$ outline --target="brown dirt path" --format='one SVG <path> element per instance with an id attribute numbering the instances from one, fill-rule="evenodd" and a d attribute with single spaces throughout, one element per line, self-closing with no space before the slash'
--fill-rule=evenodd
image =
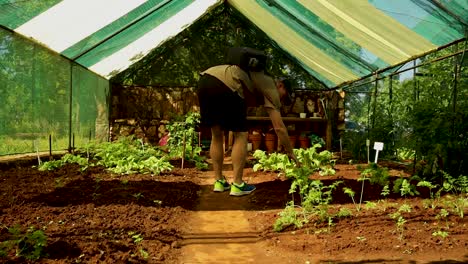
<path id="1" fill-rule="evenodd" d="M 195 211 L 192 212 L 189 218 L 186 230 L 183 231 L 182 254 L 181 252 L 180 263 L 270 263 L 278 261 L 278 257 L 268 256 L 267 252 L 256 243 L 260 240 L 260 234 L 256 232 L 254 227 L 249 222 L 249 212 L 242 209 L 247 209 L 249 201 L 248 196 L 242 197 L 233 197 L 229 195 L 229 191 L 222 193 L 212 193 L 213 172 L 207 172 L 200 175 L 203 188 L 200 192 L 199 203 Z M 227 179 L 232 178 L 232 171 L 225 172 Z"/>

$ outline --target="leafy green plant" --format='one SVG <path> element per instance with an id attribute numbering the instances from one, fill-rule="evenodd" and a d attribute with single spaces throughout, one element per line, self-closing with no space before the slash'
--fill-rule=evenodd
<path id="1" fill-rule="evenodd" d="M 340 218 L 344 218 L 351 217 L 353 214 L 351 210 L 347 208 L 340 208 L 340 209 L 336 214 L 337 217 Z"/>
<path id="2" fill-rule="evenodd" d="M 366 201 L 365 207 L 367 210 L 374 209 L 377 207 L 377 203 L 369 201 Z"/>
<path id="3" fill-rule="evenodd" d="M 385 187 L 384 185 L 380 195 L 384 196 L 385 197 L 389 195 L 390 193 L 389 185 L 385 185 Z"/>
<path id="4" fill-rule="evenodd" d="M 133 231 L 129 231 L 128 234 L 132 239 L 135 244 L 138 244 L 142 242 L 144 238 L 143 237 L 142 235 Z"/>
<path id="5" fill-rule="evenodd" d="M 198 145 L 198 138 L 196 130 L 200 123 L 200 113 L 196 112 L 188 112 L 187 114 L 180 116 L 175 116 L 172 121 L 167 124 L 166 127 L 169 133 L 168 147 L 169 151 L 169 156 L 171 159 L 175 159 L 184 157 L 184 160 L 195 163 L 195 166 L 200 169 L 205 169 L 209 167 L 205 162 L 205 157 L 200 156 L 202 149 Z"/>
<path id="6" fill-rule="evenodd" d="M 344 186 L 343 191 L 344 193 L 351 197 L 352 201 L 355 206 L 357 211 L 360 211 L 360 204 L 356 204 L 356 202 L 354 198 L 355 194 L 355 193 L 351 188 L 345 187 Z"/>
<path id="7" fill-rule="evenodd" d="M 111 172 L 118 174 L 125 174 L 140 173 L 158 175 L 163 172 L 172 171 L 173 167 L 168 160 L 163 151 L 156 147 L 145 144 L 140 140 L 135 140 L 133 136 L 128 137 L 120 137 L 117 141 L 100 143 L 90 143 L 82 149 L 77 150 L 78 153 L 86 152 L 89 158 L 85 158 L 78 154 L 65 154 L 60 160 L 47 162 L 43 163 L 39 168 L 41 170 L 52 170 L 62 166 L 68 163 L 75 163 L 79 164 L 82 171 L 86 170 L 90 166 L 98 165 L 103 166 Z"/>
<path id="8" fill-rule="evenodd" d="M 71 164 L 75 163 L 79 165 L 81 171 L 85 171 L 88 167 L 90 165 L 87 158 L 81 157 L 80 155 L 66 154 L 59 160 L 55 160 L 44 162 L 37 168 L 41 171 L 50 170 L 48 171 L 54 170 L 63 166 L 66 164 Z"/>
<path id="9" fill-rule="evenodd" d="M 396 228 L 397 231 L 399 235 L 399 239 L 402 240 L 404 239 L 404 226 L 407 221 L 406 220 L 399 211 L 396 212 L 389 215 L 390 217 L 391 218 L 395 220 Z"/>
<path id="10" fill-rule="evenodd" d="M 434 232 L 433 231 L 432 236 L 436 237 L 438 236 L 442 238 L 443 239 L 444 239 L 449 236 L 449 233 L 447 231 L 439 230 Z"/>
<path id="11" fill-rule="evenodd" d="M 447 229 L 449 228 L 448 221 L 447 217 L 449 216 L 449 212 L 446 209 L 442 208 L 439 213 L 440 214 L 436 215 L 436 219 L 441 220 L 441 219 L 445 220 L 446 227 Z"/>
<path id="12" fill-rule="evenodd" d="M 461 175 L 457 178 L 452 177 L 451 175 L 444 171 L 441 171 L 443 180 L 441 192 L 443 191 L 446 192 L 450 192 L 456 195 L 464 195 L 468 193 L 468 177 L 463 175 Z"/>
<path id="13" fill-rule="evenodd" d="M 361 178 L 365 178 L 368 179 L 371 184 L 377 184 L 381 186 L 386 186 L 389 182 L 389 176 L 388 169 L 380 166 L 375 163 L 369 163 L 367 167 L 363 168 L 357 165 L 357 169 L 361 171 Z"/>
<path id="14" fill-rule="evenodd" d="M 398 210 L 399 212 L 403 212 L 410 213 L 412 209 L 411 206 L 405 203 L 401 205 Z"/>
<path id="15" fill-rule="evenodd" d="M 402 177 L 394 181 L 393 192 L 397 193 L 399 192 L 402 197 L 406 197 L 408 195 L 414 196 L 415 195 L 419 195 L 420 193 L 416 190 L 416 185 L 410 183 L 413 178 L 419 178 L 416 176 L 412 176 L 412 177 L 408 179 L 406 178 L 402 178 Z"/>
<path id="16" fill-rule="evenodd" d="M 461 218 L 464 218 L 464 212 L 467 207 L 468 209 L 468 197 L 464 196 L 460 196 L 456 197 L 446 197 L 446 199 L 444 199 L 444 203 L 451 211 L 453 213 Z"/>
<path id="17" fill-rule="evenodd" d="M 294 153 L 303 166 L 307 166 L 309 168 L 313 171 L 319 171 L 319 174 L 323 176 L 328 175 L 334 175 L 335 173 L 334 167 L 336 160 L 332 159 L 333 155 L 330 151 L 326 150 L 318 153 L 317 149 L 321 147 L 319 144 L 316 144 L 311 147 L 307 149 L 294 149 Z"/>
<path id="18" fill-rule="evenodd" d="M 403 147 L 396 149 L 397 157 L 398 159 L 402 161 L 406 161 L 415 159 L 416 153 L 413 149 L 411 149 Z"/>
<path id="19" fill-rule="evenodd" d="M 319 148 L 323 146 L 325 146 L 326 143 L 325 142 L 323 138 L 313 133 L 308 136 L 310 140 L 311 145 L 313 146 L 317 144 L 320 145 Z"/>
<path id="20" fill-rule="evenodd" d="M 16 256 L 20 256 L 30 260 L 37 260 L 42 257 L 46 255 L 44 250 L 47 245 L 47 237 L 42 230 L 36 230 L 34 226 L 29 227 L 25 232 L 21 231 L 21 227 L 18 225 L 13 227 L 7 228 L 10 235 L 7 240 L 0 242 L 0 256 L 2 255 L 7 256 L 10 251 L 14 250 L 16 255 Z"/>
<path id="21" fill-rule="evenodd" d="M 121 137 L 115 142 L 108 142 L 97 145 L 93 145 L 91 149 L 91 153 L 95 153 L 92 157 L 97 160 L 97 164 L 105 167 L 110 171 L 117 174 L 122 174 L 141 173 L 157 175 L 163 172 L 170 171 L 173 167 L 164 155 L 164 152 L 157 148 L 152 146 L 143 144 L 141 141 L 135 140 L 131 137 Z"/>
<path id="22" fill-rule="evenodd" d="M 265 171 L 284 172 L 287 168 L 291 166 L 292 164 L 287 155 L 280 153 L 275 153 L 267 154 L 265 151 L 257 149 L 253 154 L 253 156 L 257 161 L 253 167 L 253 171 L 258 171 L 260 170 Z"/>
<path id="23" fill-rule="evenodd" d="M 395 219 L 396 229 L 399 235 L 399 239 L 402 240 L 404 239 L 404 233 L 405 227 L 404 227 L 407 221 L 407 220 L 404 218 L 403 213 L 407 213 L 411 212 L 412 209 L 410 205 L 406 204 L 404 204 L 400 206 L 397 211 L 391 214 L 389 214 L 390 218 Z"/>
<path id="24" fill-rule="evenodd" d="M 281 231 L 285 228 L 289 226 L 293 225 L 297 228 L 302 228 L 303 224 L 308 222 L 308 219 L 304 213 L 304 212 L 300 213 L 302 212 L 297 211 L 296 206 L 295 206 L 293 201 L 290 201 L 283 210 L 279 213 L 279 217 L 276 220 L 273 226 L 273 230 L 276 232 L 280 232 Z"/>
<path id="25" fill-rule="evenodd" d="M 316 150 L 320 145 L 315 145 L 307 150 L 301 149 L 294 149 L 296 155 L 303 166 L 298 167 L 288 159 L 286 154 L 277 153 L 267 154 L 261 150 L 256 150 L 253 154 L 257 161 L 254 165 L 254 171 L 265 170 L 276 171 L 283 174 L 288 178 L 292 179 L 291 186 L 289 192 L 291 194 L 298 193 L 301 199 L 301 206 L 294 206 L 293 201 L 288 204 L 273 227 L 275 231 L 280 231 L 286 226 L 294 224 L 296 227 L 300 227 L 312 215 L 317 215 L 322 222 L 325 218 L 331 225 L 332 219 L 328 212 L 328 205 L 332 198 L 332 192 L 343 181 L 337 181 L 325 187 L 321 181 L 309 179 L 309 176 L 318 171 L 323 175 L 336 172 L 333 170 L 334 162 L 331 152 L 325 150 L 318 154 Z M 297 217 L 298 213 L 296 208 L 300 208 L 302 217 L 299 221 Z"/>
<path id="26" fill-rule="evenodd" d="M 438 195 L 435 195 L 434 191 L 433 193 L 433 189 L 437 188 L 438 186 L 439 185 L 435 185 L 428 181 L 422 180 L 417 183 L 417 187 L 426 187 L 429 189 L 430 199 L 430 205 L 432 209 L 435 209 L 436 205 L 436 202 L 440 196 L 440 192 L 435 193 Z"/>

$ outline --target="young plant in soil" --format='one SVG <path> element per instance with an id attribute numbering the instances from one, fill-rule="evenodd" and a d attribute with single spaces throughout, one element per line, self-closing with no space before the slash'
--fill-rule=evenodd
<path id="1" fill-rule="evenodd" d="M 193 162 L 198 169 L 203 170 L 208 168 L 208 165 L 205 161 L 205 157 L 199 155 L 202 150 L 198 143 L 198 134 L 196 130 L 200 123 L 200 114 L 196 112 L 190 112 L 182 116 L 177 116 L 169 123 L 166 126 L 169 133 L 169 138 L 167 148 L 169 152 L 169 159 L 182 159 L 184 156 L 184 161 Z"/>
<path id="2" fill-rule="evenodd" d="M 0 257 L 6 257 L 13 253 L 18 257 L 23 257 L 29 260 L 37 260 L 45 255 L 45 248 L 47 245 L 47 237 L 42 230 L 37 230 L 33 227 L 29 227 L 26 231 L 23 232 L 21 226 L 18 225 L 13 227 L 7 228 L 9 234 L 6 240 L 0 242 Z"/>
<path id="3" fill-rule="evenodd" d="M 351 188 L 345 187 L 343 188 L 343 192 L 349 196 L 352 200 L 353 204 L 355 205 L 356 211 L 360 211 L 360 204 L 356 204 L 355 198 L 354 200 L 355 193 Z"/>
<path id="4" fill-rule="evenodd" d="M 293 201 L 289 202 L 284 210 L 280 213 L 278 218 L 273 227 L 274 231 L 281 231 L 286 227 L 292 225 L 299 228 L 309 221 L 310 216 L 314 215 L 318 216 L 320 222 L 328 222 L 328 227 L 331 227 L 333 218 L 328 212 L 328 205 L 332 198 L 332 192 L 342 181 L 337 181 L 327 187 L 319 180 L 313 180 L 308 177 L 318 170 L 321 175 L 334 174 L 334 160 L 331 160 L 332 154 L 328 151 L 324 151 L 320 153 L 316 153 L 316 149 L 321 145 L 315 145 L 307 150 L 301 149 L 294 149 L 295 153 L 299 161 L 304 165 L 298 168 L 291 162 L 285 154 L 275 153 L 268 155 L 264 151 L 258 150 L 253 154 L 257 161 L 254 167 L 254 171 L 261 170 L 267 170 L 276 171 L 284 174 L 287 178 L 292 179 L 289 194 L 299 193 L 301 205 L 295 205 Z"/>
<path id="5" fill-rule="evenodd" d="M 405 225 L 407 221 L 404 217 L 403 214 L 404 213 L 410 213 L 412 209 L 408 204 L 405 204 L 401 205 L 397 212 L 388 215 L 394 220 L 395 220 L 396 228 L 397 233 L 399 234 L 399 239 L 402 240 L 404 239 L 404 235 Z"/>
<path id="6" fill-rule="evenodd" d="M 118 174 L 125 174 L 140 173 L 158 175 L 163 172 L 171 171 L 173 167 L 169 162 L 163 151 L 159 148 L 144 144 L 140 141 L 136 140 L 132 137 L 121 137 L 116 141 L 97 144 L 93 143 L 86 146 L 86 150 L 89 154 L 90 159 L 82 157 L 78 154 L 65 154 L 60 160 L 45 162 L 38 168 L 41 170 L 52 170 L 62 166 L 68 163 L 75 163 L 79 165 L 82 172 L 90 166 L 100 165 L 105 167 L 109 171 Z"/>
<path id="7" fill-rule="evenodd" d="M 436 237 L 438 236 L 444 239 L 449 235 L 449 232 L 448 231 L 450 227 L 449 226 L 448 220 L 449 212 L 445 209 L 442 208 L 439 213 L 440 214 L 437 214 L 435 218 L 438 220 L 438 230 L 433 232 L 432 235 L 432 236 Z M 443 230 L 443 228 L 439 226 L 442 219 L 445 221 L 445 229 L 447 230 Z"/>
<path id="8" fill-rule="evenodd" d="M 148 253 L 141 245 L 141 243 L 144 239 L 144 238 L 141 234 L 131 231 L 127 233 L 131 238 L 132 239 L 134 244 L 137 245 L 138 252 L 143 259 L 145 260 L 149 258 L 149 254 Z M 137 253 L 136 255 L 135 253 L 130 256 L 133 258 L 137 257 Z"/>
<path id="9" fill-rule="evenodd" d="M 435 185 L 428 181 L 423 180 L 423 181 L 418 182 L 417 185 L 419 187 L 425 187 L 429 189 L 430 197 L 430 203 L 429 203 L 432 209 L 435 209 L 437 205 L 438 198 L 440 198 L 440 194 L 438 191 L 437 194 L 439 194 L 439 195 L 435 195 L 432 190 L 438 187 L 438 185 Z"/>
<path id="10" fill-rule="evenodd" d="M 362 182 L 359 203 L 357 204 L 354 198 L 355 193 L 352 189 L 344 187 L 343 191 L 352 198 L 353 203 L 356 207 L 356 211 L 360 211 L 362 203 L 365 183 L 365 181 L 369 181 L 372 185 L 377 184 L 385 188 L 386 185 L 388 189 L 389 179 L 388 169 L 381 167 L 374 163 L 370 163 L 366 168 L 362 168 L 361 166 L 357 166 L 357 169 L 361 171 L 360 178 L 357 180 Z"/>

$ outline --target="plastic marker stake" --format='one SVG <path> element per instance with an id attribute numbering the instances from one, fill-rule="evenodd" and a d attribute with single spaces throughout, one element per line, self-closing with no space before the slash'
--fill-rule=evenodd
<path id="1" fill-rule="evenodd" d="M 380 151 L 384 150 L 383 149 L 384 143 L 382 142 L 374 142 L 374 149 L 376 150 L 375 161 L 374 163 L 378 164 L 377 163 L 379 150 Z"/>
<path id="2" fill-rule="evenodd" d="M 370 153 L 369 155 L 370 149 L 369 151 L 370 144 L 370 140 L 368 139 L 366 139 L 367 152 L 367 156 L 368 164 L 370 163 L 369 157 Z"/>

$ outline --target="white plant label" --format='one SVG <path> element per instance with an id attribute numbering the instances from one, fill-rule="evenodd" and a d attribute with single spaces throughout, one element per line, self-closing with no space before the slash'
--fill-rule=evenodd
<path id="1" fill-rule="evenodd" d="M 384 143 L 382 142 L 374 142 L 374 149 L 378 151 L 382 151 L 383 149 L 383 147 Z"/>
<path id="2" fill-rule="evenodd" d="M 378 155 L 379 151 L 383 150 L 383 144 L 384 146 L 383 142 L 374 142 L 374 148 L 376 151 L 375 160 L 374 164 L 375 162 L 377 165 Z"/>

